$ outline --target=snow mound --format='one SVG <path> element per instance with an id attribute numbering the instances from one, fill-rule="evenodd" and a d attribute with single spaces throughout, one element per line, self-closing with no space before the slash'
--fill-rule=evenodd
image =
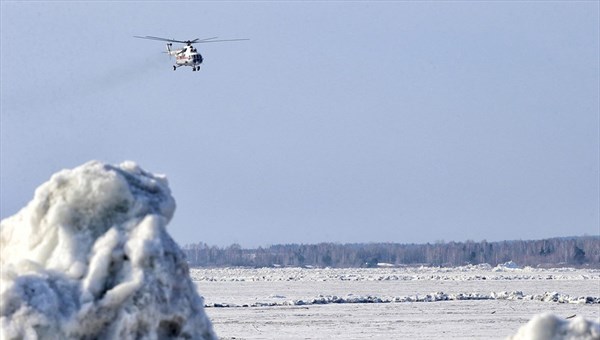
<path id="1" fill-rule="evenodd" d="M 379 303 L 383 304 L 392 303 L 404 303 L 431 302 L 472 300 L 521 300 L 545 302 L 552 302 L 572 304 L 600 304 L 600 297 L 583 296 L 579 297 L 572 297 L 568 295 L 554 292 L 541 294 L 527 295 L 520 291 L 508 292 L 492 292 L 489 294 L 485 294 L 473 292 L 469 293 L 449 293 L 439 292 L 428 294 L 423 294 L 404 296 L 377 296 L 371 295 L 365 296 L 350 294 L 345 297 L 334 295 L 324 295 L 320 294 L 314 298 L 309 297 L 282 301 L 277 300 L 287 298 L 281 295 L 272 294 L 268 297 L 269 301 L 258 301 L 253 303 L 241 305 L 227 302 L 208 303 L 204 306 L 208 308 L 219 307 L 263 307 L 286 306 L 320 305 L 333 304 L 348 304 Z"/>
<path id="2" fill-rule="evenodd" d="M 377 267 L 387 268 L 391 268 L 395 267 L 395 265 L 390 263 L 379 262 L 381 263 L 377 263 Z"/>
<path id="3" fill-rule="evenodd" d="M 600 339 L 600 323 L 587 320 L 582 317 L 578 317 L 568 320 L 562 319 L 552 314 L 541 314 L 533 317 L 528 323 L 521 327 L 515 335 L 508 338 L 512 340 L 596 340 Z"/>
<path id="4" fill-rule="evenodd" d="M 71 170 L 60 171 L 37 189 L 33 200 L 17 214 L 0 222 L 0 339 L 69 338 L 92 338 L 147 339 L 173 338 L 216 339 L 212 326 L 204 311 L 203 302 L 190 278 L 187 263 L 181 250 L 168 234 L 165 227 L 174 214 L 175 204 L 165 177 L 148 173 L 131 161 L 114 166 L 93 161 Z"/>
<path id="5" fill-rule="evenodd" d="M 516 263 L 512 261 L 508 261 L 508 262 L 502 264 L 498 264 L 497 266 L 492 269 L 495 271 L 501 271 L 514 270 L 521 269 L 521 267 L 516 264 Z"/>

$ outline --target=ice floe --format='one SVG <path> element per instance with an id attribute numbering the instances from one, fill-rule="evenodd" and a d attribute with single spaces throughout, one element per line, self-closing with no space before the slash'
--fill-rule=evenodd
<path id="1" fill-rule="evenodd" d="M 510 340 L 596 340 L 600 339 L 600 323 L 585 319 L 585 318 L 576 316 L 568 320 L 549 313 L 543 313 L 535 316 L 526 324 L 521 327 L 514 336 L 507 338 Z"/>
<path id="2" fill-rule="evenodd" d="M 131 161 L 115 166 L 93 161 L 76 168 L 58 172 L 36 190 L 34 199 L 17 214 L 2 221 L 0 225 L 0 339 L 49 339 L 70 338 L 155 339 L 173 337 L 204 339 L 216 339 L 211 324 L 204 311 L 203 301 L 189 276 L 187 263 L 182 252 L 164 229 L 176 210 L 165 176 L 149 174 Z"/>
<path id="3" fill-rule="evenodd" d="M 249 304 L 238 304 L 226 302 L 205 304 L 207 308 L 216 307 L 250 307 L 283 306 L 318 305 L 331 304 L 370 303 L 391 303 L 424 302 L 455 301 L 464 300 L 529 300 L 533 301 L 578 304 L 600 304 L 600 297 L 582 296 L 573 297 L 568 295 L 555 292 L 547 292 L 543 294 L 524 294 L 521 291 L 505 292 L 492 292 L 488 294 L 474 293 L 457 293 L 449 294 L 441 292 L 400 296 L 378 296 L 368 295 L 364 296 L 349 294 L 347 296 L 327 295 L 320 294 L 312 298 L 308 298 L 279 301 L 259 301 Z M 269 296 L 271 298 L 283 299 L 286 297 L 274 294 Z"/>
<path id="4" fill-rule="evenodd" d="M 570 280 L 600 280 L 600 269 L 586 269 L 564 268 L 542 269 L 529 267 L 521 268 L 513 268 L 508 271 L 485 264 L 449 268 L 445 267 L 359 268 L 210 268 L 190 268 L 190 275 L 194 281 L 235 281 L 239 282 L 248 281 L 254 282 L 259 281 L 397 281 L 417 281 L 421 280 L 434 281 L 480 281 L 484 280 L 499 281 L 523 281 Z"/>

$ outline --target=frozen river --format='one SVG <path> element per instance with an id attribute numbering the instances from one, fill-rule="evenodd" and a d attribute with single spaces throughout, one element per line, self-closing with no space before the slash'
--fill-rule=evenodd
<path id="1" fill-rule="evenodd" d="M 206 310 L 219 337 L 223 339 L 363 339 L 367 338 L 388 339 L 429 339 L 433 338 L 474 339 L 503 339 L 513 334 L 534 315 L 547 312 L 566 318 L 575 315 L 597 321 L 600 317 L 600 270 L 548 269 L 492 267 L 483 265 L 452 268 L 305 269 L 291 268 L 242 269 L 238 268 L 214 269 L 191 269 L 191 276 L 205 300 Z"/>

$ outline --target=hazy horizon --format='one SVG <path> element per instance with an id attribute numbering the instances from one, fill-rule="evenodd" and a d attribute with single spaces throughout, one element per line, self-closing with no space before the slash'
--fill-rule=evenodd
<path id="1" fill-rule="evenodd" d="M 238 245 L 243 249 L 247 249 L 268 248 L 272 246 L 297 245 L 310 245 L 327 244 L 329 243 L 339 245 L 349 245 L 362 244 L 366 245 L 373 244 L 383 244 L 390 243 L 388 244 L 410 245 L 408 244 L 420 245 L 444 243 L 469 243 L 467 242 L 479 243 L 486 242 L 491 243 L 527 241 L 538 241 L 556 239 L 566 239 L 591 238 L 600 238 L 600 235 L 582 234 L 584 235 L 557 236 L 553 236 L 534 239 L 513 239 L 491 240 L 488 239 L 476 240 L 469 239 L 465 240 L 438 240 L 421 242 L 381 241 L 369 241 L 343 242 L 329 241 L 309 243 L 294 242 L 266 244 L 260 244 L 253 246 L 247 246 L 237 243 L 228 244 L 224 245 L 210 244 L 203 241 L 193 242 L 191 241 L 187 243 L 179 244 L 182 247 L 202 243 L 206 243 L 206 245 L 210 247 L 215 246 L 221 248 L 226 248 L 234 245 Z"/>

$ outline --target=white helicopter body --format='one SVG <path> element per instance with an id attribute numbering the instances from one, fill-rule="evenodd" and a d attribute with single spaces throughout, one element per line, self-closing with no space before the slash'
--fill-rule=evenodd
<path id="1" fill-rule="evenodd" d="M 184 41 L 150 36 L 133 36 L 137 38 L 164 41 L 168 42 L 166 45 L 168 55 L 175 57 L 175 65 L 173 65 L 173 71 L 182 66 L 191 66 L 193 71 L 200 71 L 200 64 L 204 61 L 202 56 L 192 44 L 199 43 L 218 42 L 235 41 L 250 40 L 248 39 L 238 39 L 216 40 L 217 37 L 202 39 L 198 39 Z M 183 43 L 187 44 L 183 47 L 178 49 L 172 49 L 172 42 Z"/>
<path id="2" fill-rule="evenodd" d="M 196 71 L 200 69 L 200 65 L 203 61 L 203 58 L 201 54 L 197 52 L 197 49 L 190 45 L 184 47 L 180 49 L 174 50 L 171 49 L 172 44 L 170 42 L 167 46 L 167 53 L 171 56 L 175 56 L 175 65 L 172 66 L 175 71 L 178 67 L 185 66 L 191 66 L 193 71 Z"/>

